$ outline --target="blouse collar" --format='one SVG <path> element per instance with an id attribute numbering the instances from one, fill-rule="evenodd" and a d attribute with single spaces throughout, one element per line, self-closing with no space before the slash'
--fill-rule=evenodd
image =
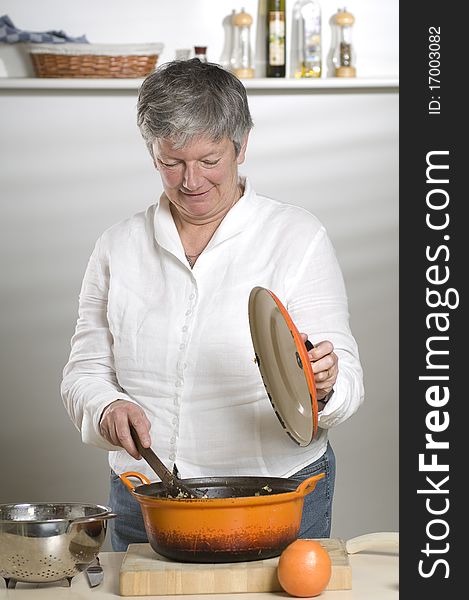
<path id="1" fill-rule="evenodd" d="M 252 218 L 255 205 L 255 193 L 248 179 L 241 176 L 240 181 L 244 188 L 244 193 L 228 212 L 221 222 L 204 251 L 208 250 L 230 238 L 241 233 L 249 223 Z M 156 206 L 154 217 L 154 233 L 157 243 L 162 247 L 176 256 L 185 263 L 184 249 L 175 224 L 170 208 L 170 203 L 165 193 L 163 193 L 160 198 Z"/>

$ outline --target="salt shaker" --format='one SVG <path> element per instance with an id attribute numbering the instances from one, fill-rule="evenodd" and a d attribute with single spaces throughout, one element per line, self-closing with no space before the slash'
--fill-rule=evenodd
<path id="1" fill-rule="evenodd" d="M 354 16 L 344 8 L 337 11 L 332 20 L 334 28 L 334 44 L 332 60 L 334 67 L 334 75 L 337 77 L 356 77 L 355 59 L 355 55 L 352 43 L 352 27 L 355 21 Z"/>
<path id="2" fill-rule="evenodd" d="M 251 38 L 251 34 L 250 29 L 253 22 L 253 17 L 242 8 L 240 12 L 234 14 L 232 20 L 234 32 L 234 36 L 233 53 L 231 61 L 231 68 L 235 75 L 241 79 L 254 77 L 254 70 L 252 61 Z"/>

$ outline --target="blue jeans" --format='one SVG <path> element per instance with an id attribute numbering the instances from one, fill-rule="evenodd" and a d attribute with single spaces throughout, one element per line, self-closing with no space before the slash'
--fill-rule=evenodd
<path id="1" fill-rule="evenodd" d="M 321 458 L 293 475 L 290 479 L 300 482 L 321 472 L 325 472 L 325 477 L 318 482 L 314 491 L 307 495 L 304 500 L 303 512 L 299 535 L 300 538 L 319 538 L 330 537 L 332 509 L 332 504 L 335 476 L 335 456 L 329 443 L 327 449 Z M 111 470 L 109 504 L 118 517 L 110 521 L 111 543 L 113 550 L 123 552 L 127 550 L 128 543 L 149 543 L 146 533 L 140 506 L 115 473 Z"/>
<path id="2" fill-rule="evenodd" d="M 135 543 L 148 543 L 148 541 L 141 510 L 139 503 L 134 498 L 115 472 L 111 470 L 110 485 L 109 504 L 113 512 L 119 516 L 109 521 L 109 526 L 111 537 L 111 544 L 114 551 L 121 552 L 126 551 L 128 544 Z"/>
<path id="3" fill-rule="evenodd" d="M 290 479 L 299 481 L 300 482 L 314 475 L 324 472 L 326 476 L 318 482 L 313 492 L 307 495 L 304 500 L 302 519 L 300 527 L 299 538 L 326 538 L 330 537 L 332 516 L 332 508 L 335 478 L 335 456 L 329 442 L 325 453 L 316 461 L 312 463 L 293 475 Z"/>

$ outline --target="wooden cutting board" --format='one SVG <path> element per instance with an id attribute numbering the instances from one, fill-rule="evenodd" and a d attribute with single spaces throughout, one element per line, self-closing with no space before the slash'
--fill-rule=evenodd
<path id="1" fill-rule="evenodd" d="M 121 596 L 167 595 L 256 592 L 271 592 L 282 591 L 277 576 L 278 557 L 263 560 L 233 563 L 202 564 L 198 563 L 180 563 L 166 558 L 154 552 L 149 544 L 130 544 L 123 560 L 119 576 Z M 332 561 L 332 574 L 327 590 L 352 589 L 352 573 L 344 541 L 339 539 L 328 538 L 318 540 L 329 553 Z"/>

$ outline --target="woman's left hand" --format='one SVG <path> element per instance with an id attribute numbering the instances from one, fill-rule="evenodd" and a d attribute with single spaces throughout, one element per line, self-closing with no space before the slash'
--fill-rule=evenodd
<path id="1" fill-rule="evenodd" d="M 327 340 L 316 343 L 308 353 L 312 366 L 315 377 L 315 381 L 317 396 L 317 400 L 323 400 L 332 390 L 337 379 L 338 371 L 338 358 L 334 351 L 334 346 L 330 341 Z M 307 334 L 300 333 L 305 343 L 308 338 Z"/>

